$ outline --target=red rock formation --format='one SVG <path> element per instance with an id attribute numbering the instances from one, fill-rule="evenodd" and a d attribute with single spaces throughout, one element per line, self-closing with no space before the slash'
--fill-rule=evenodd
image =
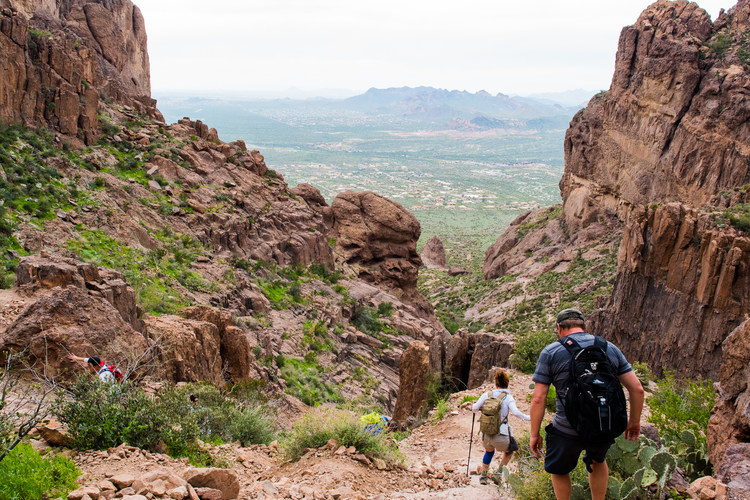
<path id="1" fill-rule="evenodd" d="M 750 239 L 734 230 L 718 228 L 709 216 L 678 203 L 671 203 L 654 208 L 641 208 L 630 213 L 620 249 L 617 279 L 610 303 L 588 320 L 590 328 L 605 335 L 619 345 L 629 359 L 645 361 L 657 372 L 663 369 L 676 370 L 679 376 L 690 377 L 703 376 L 717 379 L 721 365 L 723 340 L 742 319 L 750 304 L 750 269 L 746 264 L 750 258 Z"/>
<path id="2" fill-rule="evenodd" d="M 85 289 L 73 285 L 65 288 L 55 287 L 32 303 L 0 336 L 0 345 L 3 350 L 21 351 L 25 349 L 30 363 L 50 377 L 71 374 L 71 365 L 64 358 L 72 352 L 81 356 L 98 356 L 118 366 L 125 372 L 134 367 L 134 362 L 147 351 L 148 344 L 145 338 L 124 321 L 119 313 L 106 299 L 89 294 Z"/>
<path id="3" fill-rule="evenodd" d="M 722 345 L 721 373 L 719 378 L 717 400 L 708 426 L 707 437 L 711 462 L 728 471 L 736 466 L 736 459 L 730 459 L 731 463 L 724 464 L 725 454 L 730 447 L 743 442 L 742 446 L 750 447 L 750 321 L 745 321 L 726 338 Z M 746 467 L 750 467 L 750 456 L 745 455 Z M 721 478 L 726 483 L 731 483 L 730 478 Z"/>
<path id="4" fill-rule="evenodd" d="M 425 244 L 420 257 L 427 268 L 437 268 L 444 269 L 447 265 L 445 251 L 442 241 L 437 235 L 428 240 Z"/>
<path id="5" fill-rule="evenodd" d="M 565 147 L 565 173 L 560 183 L 568 228 L 573 231 L 594 221 L 605 211 L 623 213 L 632 205 L 671 200 L 699 207 L 722 189 L 730 189 L 750 181 L 748 142 L 750 135 L 750 103 L 747 98 L 747 69 L 742 66 L 736 54 L 738 46 L 721 57 L 703 44 L 724 35 L 736 37 L 748 27 L 747 14 L 750 4 L 742 0 L 727 14 L 722 15 L 713 26 L 708 16 L 697 4 L 683 0 L 672 2 L 660 0 L 645 10 L 634 26 L 624 28 L 621 34 L 612 84 L 609 90 L 592 98 L 587 108 L 575 116 L 566 134 Z"/>
<path id="6" fill-rule="evenodd" d="M 429 383 L 434 379 L 440 376 L 440 365 L 435 366 L 435 351 L 430 344 L 424 341 L 418 341 L 410 344 L 401 357 L 399 369 L 399 391 L 392 417 L 395 422 L 401 425 L 406 425 L 412 419 L 422 414 L 424 410 L 424 404 L 429 396 L 427 389 Z"/>
<path id="7" fill-rule="evenodd" d="M 150 77 L 144 21 L 139 9 L 128 0 L 108 0 L 106 6 L 93 0 L 47 1 L 33 1 L 7 0 L 0 12 L 0 66 L 4 68 L 0 80 L 0 119 L 6 122 L 22 122 L 27 125 L 48 127 L 70 136 L 78 136 L 92 144 L 100 135 L 97 114 L 99 102 L 102 97 L 133 107 L 152 116 L 159 116 L 150 94 Z"/>
<path id="8" fill-rule="evenodd" d="M 344 257 L 346 263 L 354 268 L 360 278 L 375 285 L 384 286 L 390 290 L 403 301 L 412 304 L 421 312 L 423 317 L 433 316 L 433 308 L 429 303 L 416 289 L 418 270 L 422 263 L 416 251 L 416 243 L 421 232 L 421 227 L 415 217 L 399 204 L 373 192 L 356 193 L 352 191 L 346 191 L 337 195 L 331 206 L 332 220 L 332 235 L 336 240 L 336 248 Z"/>

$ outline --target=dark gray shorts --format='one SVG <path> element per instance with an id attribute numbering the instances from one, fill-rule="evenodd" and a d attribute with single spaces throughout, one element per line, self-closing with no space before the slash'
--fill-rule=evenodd
<path id="1" fill-rule="evenodd" d="M 590 465 L 592 461 L 600 463 L 605 461 L 607 451 L 614 441 L 603 443 L 586 443 L 577 436 L 569 435 L 557 429 L 550 423 L 545 427 L 546 435 L 546 451 L 544 468 L 549 473 L 562 475 L 569 474 L 576 466 L 582 451 L 586 451 L 583 460 L 590 473 Z"/>

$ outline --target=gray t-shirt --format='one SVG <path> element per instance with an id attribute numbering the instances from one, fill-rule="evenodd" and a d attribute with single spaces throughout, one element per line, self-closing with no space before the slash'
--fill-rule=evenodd
<path id="1" fill-rule="evenodd" d="M 539 357 L 535 371 L 532 378 L 533 382 L 554 386 L 557 392 L 556 403 L 556 413 L 552 423 L 555 428 L 568 434 L 577 435 L 576 431 L 572 428 L 566 417 L 562 399 L 570 374 L 570 362 L 571 358 L 566 348 L 556 341 L 544 348 Z M 617 375 L 619 376 L 632 370 L 632 368 L 619 349 L 613 344 L 608 341 L 606 353 Z M 593 345 L 595 337 L 585 332 L 569 334 L 582 348 Z"/>

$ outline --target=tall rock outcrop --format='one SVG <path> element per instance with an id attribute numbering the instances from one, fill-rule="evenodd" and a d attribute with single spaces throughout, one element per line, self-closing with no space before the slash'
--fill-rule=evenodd
<path id="1" fill-rule="evenodd" d="M 27 125 L 47 127 L 68 136 L 76 136 L 91 144 L 101 136 L 97 112 L 101 100 L 112 100 L 152 116 L 159 115 L 150 96 L 150 72 L 144 19 L 139 9 L 128 0 L 69 0 L 56 2 L 48 0 L 1 0 L 0 5 L 0 79 L 0 119 L 7 123 L 21 122 Z"/>
<path id="2" fill-rule="evenodd" d="M 714 25 L 705 11 L 692 2 L 660 0 L 647 8 L 634 25 L 624 28 L 621 33 L 612 83 L 609 90 L 592 98 L 588 106 L 574 117 L 565 138 L 565 172 L 560 184 L 567 226 L 571 230 L 590 224 L 606 211 L 619 213 L 622 219 L 631 206 L 675 200 L 691 206 L 701 206 L 722 190 L 735 188 L 750 181 L 749 147 L 750 127 L 750 102 L 747 98 L 748 69 L 746 60 L 740 55 L 744 42 L 740 41 L 748 27 L 748 2 L 740 0 L 729 14 L 722 14 Z"/>
<path id="3" fill-rule="evenodd" d="M 401 301 L 413 305 L 423 318 L 434 318 L 434 308 L 416 289 L 419 268 L 422 262 L 416 250 L 416 244 L 421 232 L 421 228 L 417 219 L 401 205 L 373 192 L 361 192 L 345 191 L 336 196 L 330 208 L 332 223 L 332 235 L 336 241 L 336 249 L 344 258 L 346 264 L 352 267 L 360 278 L 368 282 L 391 290 Z"/>
<path id="4" fill-rule="evenodd" d="M 747 267 L 748 238 L 731 227 L 719 227 L 716 214 L 747 200 L 741 186 L 750 181 L 750 101 L 747 90 L 750 78 L 744 37 L 750 26 L 750 2 L 741 0 L 729 13 L 723 13 L 713 25 L 705 12 L 694 3 L 658 1 L 645 10 L 634 26 L 623 28 L 611 90 L 592 99 L 587 108 L 573 119 L 565 140 L 566 170 L 561 183 L 565 219 L 569 229 L 593 224 L 603 213 L 617 213 L 625 227 L 619 255 L 617 279 L 610 304 L 592 318 L 591 326 L 619 343 L 628 357 L 647 361 L 654 370 L 672 369 L 684 376 L 702 375 L 715 378 L 719 375 L 722 341 L 741 321 L 750 304 L 750 278 Z"/>
<path id="5" fill-rule="evenodd" d="M 750 174 L 750 0 L 741 0 L 728 12 L 722 12 L 714 23 L 697 4 L 683 0 L 659 0 L 645 9 L 633 26 L 625 27 L 621 33 L 613 78 L 609 90 L 598 94 L 572 120 L 564 141 L 565 171 L 560 183 L 563 204 L 561 225 L 569 239 L 547 235 L 548 246 L 575 243 L 580 248 L 599 233 L 616 231 L 622 234 L 612 297 L 597 300 L 598 310 L 588 318 L 589 329 L 617 343 L 629 359 L 647 362 L 654 371 L 676 370 L 679 376 L 717 378 L 725 371 L 722 347 L 730 333 L 743 321 L 750 306 L 750 239 L 742 222 L 746 216 Z M 519 221 L 488 250 L 484 271 L 488 278 L 501 276 L 522 262 L 518 247 L 531 248 L 531 238 L 544 236 L 524 221 Z M 714 445 L 711 455 L 717 467 L 724 450 Z M 727 409 L 727 402 L 720 396 L 717 407 Z M 531 232 L 519 238 L 519 228 Z"/>

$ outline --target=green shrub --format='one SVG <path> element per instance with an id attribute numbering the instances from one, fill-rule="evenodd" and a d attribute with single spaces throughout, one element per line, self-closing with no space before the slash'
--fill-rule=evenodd
<path id="1" fill-rule="evenodd" d="M 383 323 L 379 321 L 375 310 L 366 306 L 357 305 L 350 321 L 354 325 L 361 331 L 373 336 L 379 333 L 383 330 Z"/>
<path id="2" fill-rule="evenodd" d="M 647 385 L 650 381 L 654 379 L 653 373 L 647 364 L 639 361 L 632 362 L 632 367 L 637 377 L 643 385 Z"/>
<path id="3" fill-rule="evenodd" d="M 444 418 L 447 413 L 448 413 L 449 407 L 446 399 L 440 399 L 435 407 L 435 411 L 433 415 L 433 419 L 434 423 L 437 423 Z"/>
<path id="4" fill-rule="evenodd" d="M 165 416 L 159 412 L 155 403 L 133 383 L 129 381 L 119 384 L 102 383 L 95 377 L 86 374 L 78 377 L 69 390 L 69 398 L 64 394 L 59 394 L 53 409 L 62 422 L 68 426 L 68 431 L 74 447 L 80 449 L 107 449 L 124 443 L 141 448 L 150 448 L 160 440 L 167 423 Z"/>
<path id="5" fill-rule="evenodd" d="M 240 441 L 243 447 L 253 444 L 267 444 L 275 439 L 274 426 L 274 419 L 262 406 L 253 406 L 244 408 L 238 411 L 232 416 L 228 431 L 229 431 L 229 437 L 231 441 Z"/>
<path id="6" fill-rule="evenodd" d="M 343 402 L 343 398 L 336 388 L 324 381 L 322 377 L 322 369 L 315 359 L 315 352 L 309 352 L 304 361 L 296 359 L 287 359 L 281 369 L 281 374 L 287 384 L 286 392 L 296 397 L 309 406 L 316 406 L 326 402 Z"/>
<path id="7" fill-rule="evenodd" d="M 390 302 L 380 302 L 382 303 L 378 304 L 377 312 L 379 316 L 392 316 L 394 309 L 394 305 Z"/>
<path id="8" fill-rule="evenodd" d="M 549 344 L 556 340 L 556 335 L 554 331 L 548 330 L 542 330 L 540 331 L 531 331 L 517 338 L 514 352 L 512 358 L 512 362 L 515 367 L 525 373 L 533 373 L 540 353 Z"/>
<path id="9" fill-rule="evenodd" d="M 335 439 L 339 445 L 348 447 L 353 446 L 361 453 L 374 457 L 380 458 L 390 463 L 402 462 L 402 458 L 396 445 L 388 441 L 382 433 L 375 435 L 365 430 L 360 423 L 360 416 L 346 411 L 326 408 L 318 408 L 307 413 L 299 420 L 295 424 L 292 431 L 281 443 L 285 455 L 291 460 L 297 460 L 310 448 L 318 448 L 324 446 L 331 439 Z"/>
<path id="10" fill-rule="evenodd" d="M 11 453 L 0 463 L 0 500 L 37 500 L 59 497 L 66 497 L 68 492 L 77 488 L 76 480 L 80 473 L 73 462 L 68 458 L 61 456 L 43 458 L 34 450 L 30 444 L 22 443 L 15 447 Z"/>
<path id="11" fill-rule="evenodd" d="M 715 400 L 712 380 L 684 381 L 676 381 L 674 372 L 667 372 L 664 378 L 657 382 L 657 386 L 652 395 L 646 399 L 651 412 L 648 421 L 656 426 L 661 438 L 672 442 L 678 442 L 681 438 L 683 432 L 687 430 L 693 431 L 697 437 L 696 449 L 705 449 L 706 443 L 706 431 L 708 423 Z"/>

